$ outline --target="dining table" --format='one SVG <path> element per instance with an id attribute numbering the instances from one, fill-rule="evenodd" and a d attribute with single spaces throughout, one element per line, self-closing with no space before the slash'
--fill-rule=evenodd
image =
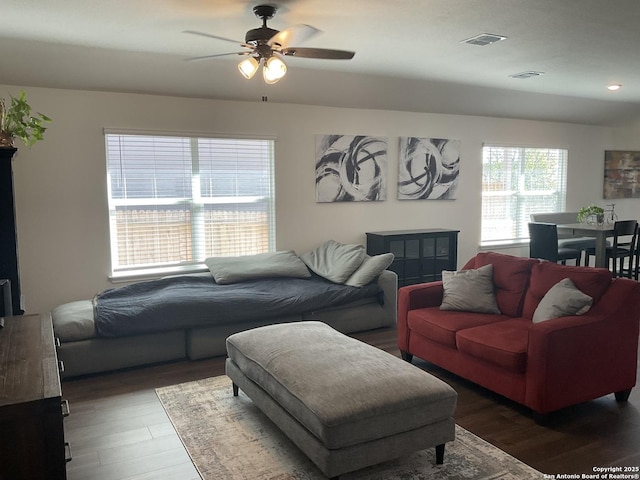
<path id="1" fill-rule="evenodd" d="M 558 224 L 557 227 L 559 233 L 569 234 L 578 237 L 592 237 L 596 239 L 595 254 L 595 267 L 608 268 L 607 260 L 606 256 L 607 238 L 614 236 L 614 225 L 606 223 L 602 224 L 580 223 L 574 223 L 570 224 Z"/>

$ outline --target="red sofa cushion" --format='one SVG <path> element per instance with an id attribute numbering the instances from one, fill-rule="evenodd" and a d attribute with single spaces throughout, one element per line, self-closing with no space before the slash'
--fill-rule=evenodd
<path id="1" fill-rule="evenodd" d="M 553 262 L 543 261 L 534 266 L 532 270 L 528 290 L 525 298 L 522 315 L 524 318 L 531 319 L 540 301 L 544 296 L 556 283 L 565 278 L 570 278 L 578 289 L 593 298 L 593 306 L 597 303 L 610 286 L 612 279 L 609 269 L 578 266 L 571 266 L 561 265 Z"/>
<path id="2" fill-rule="evenodd" d="M 408 311 L 407 322 L 410 330 L 428 339 L 452 348 L 456 348 L 456 332 L 460 330 L 496 322 L 501 322 L 509 318 L 503 315 L 463 312 L 465 311 L 450 311 L 440 310 L 438 306 Z"/>
<path id="3" fill-rule="evenodd" d="M 532 267 L 539 262 L 537 259 L 518 257 L 492 252 L 480 252 L 465 265 L 464 269 L 472 268 L 476 269 L 488 264 L 493 264 L 493 281 L 495 289 L 496 300 L 501 313 L 510 317 L 519 317 L 521 313 L 522 303 Z"/>
<path id="4" fill-rule="evenodd" d="M 456 343 L 459 351 L 499 366 L 511 372 L 522 374 L 526 371 L 527 350 L 528 344 L 529 328 L 533 325 L 530 321 L 522 319 L 511 319 L 497 323 L 461 330 L 456 333 Z"/>

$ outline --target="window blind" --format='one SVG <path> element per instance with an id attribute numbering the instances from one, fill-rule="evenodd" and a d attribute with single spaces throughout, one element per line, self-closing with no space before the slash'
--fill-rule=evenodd
<path id="1" fill-rule="evenodd" d="M 483 145 L 482 197 L 482 214 L 481 243 L 486 243 L 529 240 L 528 225 L 531 213 L 553 212 L 564 211 L 566 203 L 566 176 L 568 151 L 564 149 L 507 146 Z"/>
<path id="2" fill-rule="evenodd" d="M 245 255 L 271 251 L 274 246 L 273 140 L 255 139 L 234 139 L 120 134 L 106 133 L 106 139 L 111 241 L 112 273 L 143 269 L 164 268 L 175 265 L 200 264 L 206 257 Z"/>

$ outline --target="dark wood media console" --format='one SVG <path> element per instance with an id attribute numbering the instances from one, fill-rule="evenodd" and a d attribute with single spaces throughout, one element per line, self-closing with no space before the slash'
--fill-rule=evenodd
<path id="1" fill-rule="evenodd" d="M 52 325 L 45 317 L 38 315 L 5 317 L 5 325 L 0 330 L 0 480 L 53 480 L 66 479 L 66 462 L 70 457 L 64 441 L 63 418 L 68 412 L 62 397 L 58 363 Z"/>

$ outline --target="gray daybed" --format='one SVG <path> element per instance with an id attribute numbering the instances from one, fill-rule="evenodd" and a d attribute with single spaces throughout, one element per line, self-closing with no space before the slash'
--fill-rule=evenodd
<path id="1" fill-rule="evenodd" d="M 94 299 L 73 302 L 58 306 L 50 312 L 56 336 L 59 340 L 58 356 L 64 365 L 64 378 L 181 359 L 195 360 L 226 354 L 225 339 L 234 333 L 269 324 L 312 320 L 324 322 L 344 334 L 395 325 L 397 302 L 397 275 L 386 268 L 392 260 L 391 253 L 369 258 L 364 253 L 364 247 L 328 242 L 317 249 L 299 257 L 293 252 L 280 252 L 245 257 L 206 259 L 210 272 L 178 276 L 138 283 L 101 292 Z"/>

